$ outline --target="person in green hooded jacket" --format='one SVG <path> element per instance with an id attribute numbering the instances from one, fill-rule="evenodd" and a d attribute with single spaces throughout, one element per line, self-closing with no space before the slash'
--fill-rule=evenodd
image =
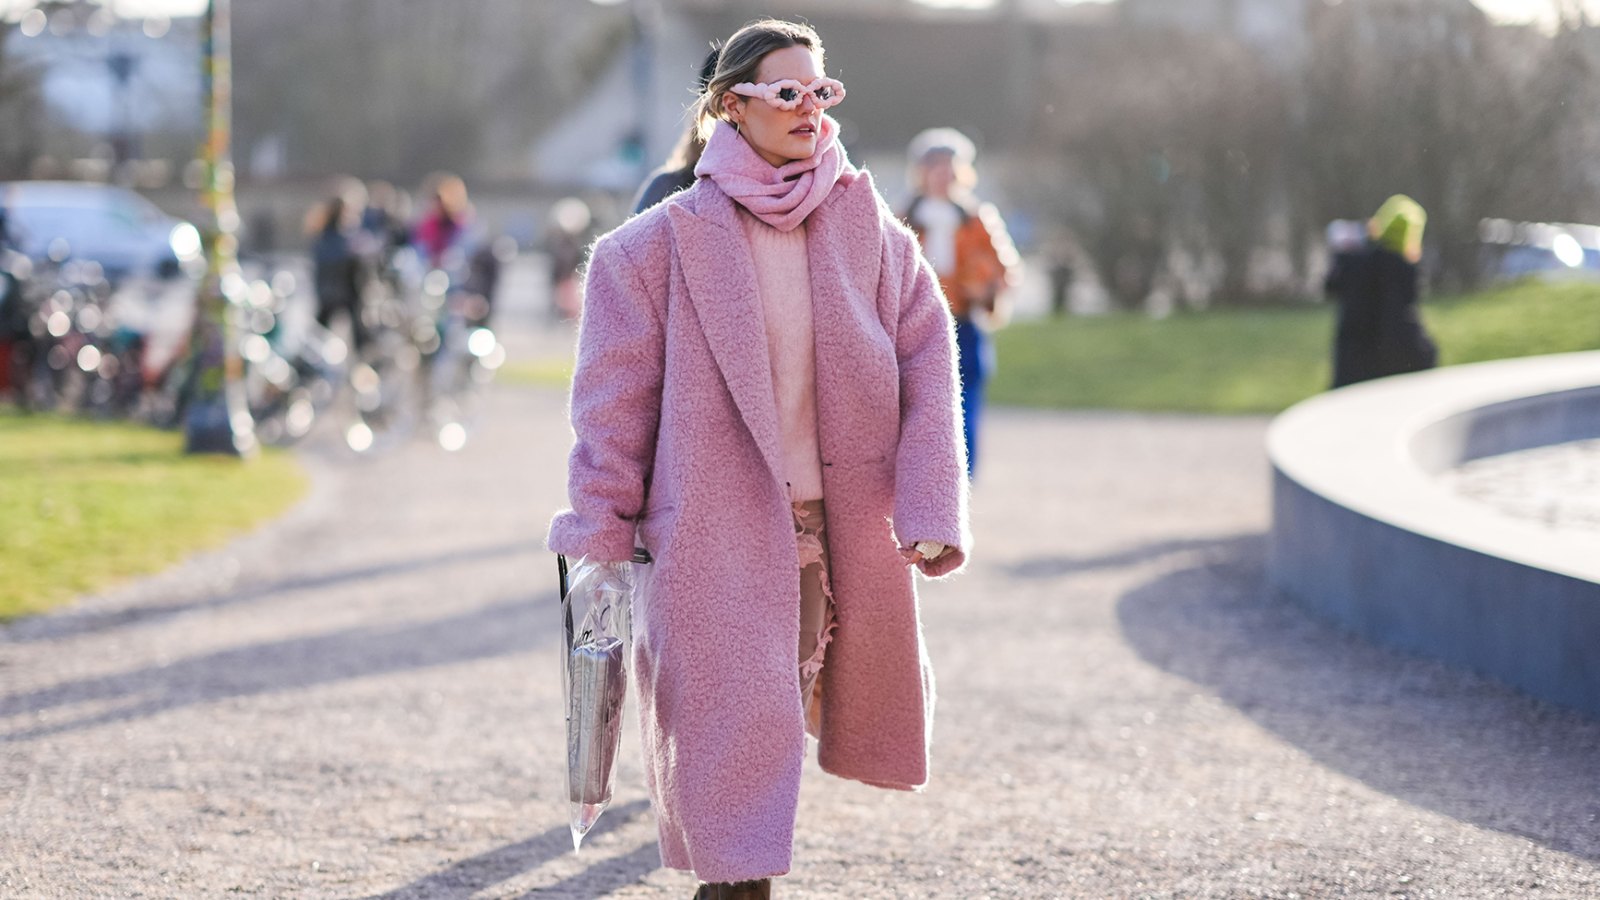
<path id="1" fill-rule="evenodd" d="M 1427 216 L 1425 210 L 1408 196 L 1397 195 L 1388 199 L 1368 223 L 1368 241 L 1357 249 L 1336 256 L 1326 280 L 1327 292 L 1338 301 L 1339 311 L 1335 340 L 1333 386 L 1339 387 L 1381 377 L 1432 368 L 1437 362 L 1437 348 L 1421 323 L 1418 307 L 1422 238 Z"/>

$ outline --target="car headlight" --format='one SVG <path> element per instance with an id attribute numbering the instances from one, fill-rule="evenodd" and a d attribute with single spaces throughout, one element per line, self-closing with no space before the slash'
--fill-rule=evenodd
<path id="1" fill-rule="evenodd" d="M 169 236 L 169 245 L 179 260 L 188 261 L 199 257 L 202 250 L 202 244 L 201 237 L 197 229 L 191 224 L 184 222 L 174 227 Z"/>
<path id="2" fill-rule="evenodd" d="M 1584 248 L 1572 234 L 1563 232 L 1555 236 L 1551 245 L 1552 252 L 1561 263 L 1569 268 L 1577 268 L 1583 265 L 1585 258 Z"/>

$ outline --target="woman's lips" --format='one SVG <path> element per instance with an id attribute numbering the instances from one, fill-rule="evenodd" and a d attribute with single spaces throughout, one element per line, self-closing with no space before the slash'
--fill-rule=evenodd
<path id="1" fill-rule="evenodd" d="M 790 134 L 803 137 L 808 137 L 816 135 L 816 127 L 809 125 L 803 125 L 791 130 Z"/>

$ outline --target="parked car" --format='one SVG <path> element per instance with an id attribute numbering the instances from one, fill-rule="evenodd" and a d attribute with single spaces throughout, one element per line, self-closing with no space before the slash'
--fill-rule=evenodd
<path id="1" fill-rule="evenodd" d="M 6 230 L 16 249 L 37 260 L 89 259 L 100 264 L 107 278 L 115 282 L 127 277 L 176 278 L 201 262 L 201 236 L 193 224 L 167 214 L 139 194 L 121 187 L 87 183 L 36 181 L 0 183 L 0 203 L 5 206 Z"/>
<path id="2" fill-rule="evenodd" d="M 1570 223 L 1517 222 L 1504 219 L 1485 219 L 1480 222 L 1480 264 L 1484 273 L 1490 278 L 1506 280 L 1533 277 L 1548 279 L 1600 279 L 1600 226 Z"/>

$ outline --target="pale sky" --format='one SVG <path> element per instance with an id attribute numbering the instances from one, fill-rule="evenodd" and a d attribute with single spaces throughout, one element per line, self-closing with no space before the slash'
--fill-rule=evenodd
<path id="1" fill-rule="evenodd" d="M 1505 21 L 1518 22 L 1538 21 L 1549 24 L 1553 22 L 1557 14 L 1557 3 L 1553 0 L 1473 0 L 1473 2 L 1492 17 Z M 1578 5 L 1586 8 L 1592 18 L 1600 18 L 1600 0 L 1578 0 Z"/>
<path id="2" fill-rule="evenodd" d="M 1547 22 L 1553 20 L 1558 0 L 1472 0 L 1492 16 L 1503 21 L 1518 22 L 1538 21 Z M 130 16 L 145 15 L 163 15 L 174 17 L 198 15 L 205 7 L 207 0 L 108 0 L 117 13 Z M 1591 14 L 1600 19 L 1600 0 L 1575 0 L 1588 8 Z M 944 0 L 955 5 L 977 5 L 968 0 Z M 1105 0 L 1058 0 L 1063 3 L 1086 2 L 1105 2 Z M 13 0 L 0 0 L 0 10 L 12 5 Z"/>

